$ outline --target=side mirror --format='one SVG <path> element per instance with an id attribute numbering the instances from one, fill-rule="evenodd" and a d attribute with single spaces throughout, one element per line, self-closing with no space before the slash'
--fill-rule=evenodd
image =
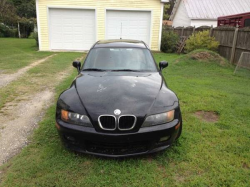
<path id="1" fill-rule="evenodd" d="M 159 64 L 160 70 L 164 69 L 164 68 L 168 67 L 168 62 L 164 61 L 161 61 Z"/>
<path id="2" fill-rule="evenodd" d="M 73 64 L 73 68 L 74 66 L 78 71 L 79 72 L 80 72 L 81 64 L 81 62 L 77 61 L 73 61 L 72 66 Z"/>

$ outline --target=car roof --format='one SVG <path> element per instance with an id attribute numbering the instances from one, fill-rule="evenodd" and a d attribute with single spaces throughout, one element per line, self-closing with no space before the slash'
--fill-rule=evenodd
<path id="1" fill-rule="evenodd" d="M 134 48 L 148 48 L 146 44 L 142 41 L 136 40 L 120 39 L 114 39 L 110 40 L 101 40 L 95 43 L 93 47 L 94 48 L 102 48 L 109 47 L 107 48 L 114 47 L 126 47 L 131 48 L 129 47 Z"/>

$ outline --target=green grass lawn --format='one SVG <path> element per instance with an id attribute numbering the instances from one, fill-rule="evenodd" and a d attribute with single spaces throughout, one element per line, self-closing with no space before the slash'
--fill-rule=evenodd
<path id="1" fill-rule="evenodd" d="M 164 70 L 164 76 L 170 89 L 176 92 L 180 100 L 183 117 L 183 133 L 180 139 L 170 148 L 162 153 L 125 159 L 108 159 L 99 157 L 77 154 L 66 150 L 61 144 L 55 126 L 55 104 L 48 110 L 45 117 L 31 139 L 31 143 L 21 151 L 22 152 L 1 168 L 1 186 L 111 186 L 216 186 L 249 186 L 250 172 L 250 83 L 250 71 L 243 71 L 233 75 L 233 66 L 221 66 L 214 62 L 200 62 L 187 56 L 180 56 L 172 54 L 155 53 L 156 61 L 165 60 L 170 60 L 170 66 Z M 194 113 L 201 110 L 216 112 L 219 116 L 218 122 L 210 123 L 197 118 Z M 56 88 L 58 94 L 69 86 L 77 73 L 73 72 L 65 81 Z"/>
<path id="2" fill-rule="evenodd" d="M 36 41 L 33 39 L 27 39 L 7 38 L 0 38 L 0 72 L 7 73 L 14 73 L 19 69 L 35 61 L 50 55 L 52 53 L 48 52 L 37 52 L 38 49 L 36 45 Z"/>

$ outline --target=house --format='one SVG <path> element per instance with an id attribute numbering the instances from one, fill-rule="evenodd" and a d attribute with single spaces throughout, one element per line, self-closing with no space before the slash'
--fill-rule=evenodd
<path id="1" fill-rule="evenodd" d="M 153 50 L 160 50 L 162 26 L 162 21 L 164 4 L 169 0 L 91 0 L 36 0 L 37 19 L 39 40 L 39 51 L 46 51 L 56 50 L 63 51 L 79 51 L 88 50 L 96 41 L 106 39 L 133 39 L 142 40 Z"/>
<path id="2" fill-rule="evenodd" d="M 176 2 L 171 15 L 169 19 L 173 21 L 173 25 L 174 27 L 183 26 L 185 27 L 192 26 L 198 27 L 203 26 L 211 26 L 211 25 L 215 27 L 217 26 L 217 18 L 221 16 L 244 13 L 246 12 L 250 12 L 250 0 L 176 0 Z"/>

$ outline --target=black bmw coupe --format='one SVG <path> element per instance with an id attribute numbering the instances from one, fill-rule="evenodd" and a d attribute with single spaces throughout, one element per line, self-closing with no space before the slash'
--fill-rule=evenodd
<path id="1" fill-rule="evenodd" d="M 180 137 L 182 129 L 182 118 L 178 99 L 175 93 L 167 87 L 162 74 L 162 69 L 168 66 L 167 61 L 161 61 L 158 68 L 156 63 L 150 51 L 145 43 L 141 41 L 131 40 L 106 40 L 99 41 L 93 45 L 88 54 L 83 65 L 79 62 L 73 62 L 73 66 L 77 69 L 79 74 L 73 82 L 69 89 L 65 90 L 59 97 L 57 102 L 56 117 L 56 127 L 65 146 L 75 151 L 96 155 L 112 157 L 121 157 L 151 153 L 163 150 L 167 148 L 176 140 Z"/>

